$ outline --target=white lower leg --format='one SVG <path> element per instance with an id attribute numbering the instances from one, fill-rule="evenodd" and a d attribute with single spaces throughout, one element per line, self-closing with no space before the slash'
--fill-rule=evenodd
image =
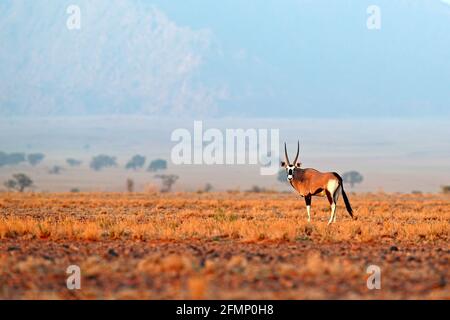
<path id="1" fill-rule="evenodd" d="M 306 208 L 307 208 L 308 222 L 310 222 L 310 210 L 311 206 L 308 205 Z"/>
<path id="2" fill-rule="evenodd" d="M 332 223 L 334 216 L 336 208 L 336 206 L 337 205 L 333 204 L 331 206 L 331 214 L 330 218 L 328 222 L 328 225 Z"/>

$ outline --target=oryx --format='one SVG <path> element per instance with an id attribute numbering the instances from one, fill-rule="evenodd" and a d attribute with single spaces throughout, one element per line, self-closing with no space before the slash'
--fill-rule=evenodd
<path id="1" fill-rule="evenodd" d="M 286 169 L 287 179 L 295 190 L 305 199 L 308 217 L 308 222 L 310 222 L 310 214 L 311 200 L 312 196 L 327 196 L 329 202 L 331 207 L 331 215 L 328 224 L 336 221 L 336 206 L 340 193 L 342 193 L 346 208 L 350 216 L 353 218 L 353 211 L 343 187 L 343 181 L 339 174 L 332 172 L 323 173 L 311 168 L 301 169 L 301 163 L 297 162 L 299 155 L 299 140 L 298 142 L 297 154 L 293 163 L 289 161 L 286 143 L 285 144 L 285 162 L 281 162 L 281 166 Z"/>

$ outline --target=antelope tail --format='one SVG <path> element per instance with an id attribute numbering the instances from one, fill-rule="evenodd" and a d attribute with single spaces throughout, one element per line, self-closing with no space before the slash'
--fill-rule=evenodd
<path id="1" fill-rule="evenodd" d="M 338 179 L 340 183 L 341 187 L 342 194 L 343 198 L 347 211 L 352 219 L 356 220 L 356 217 L 353 216 L 353 210 L 350 203 L 348 198 L 345 192 L 343 184 L 343 180 L 341 176 L 339 174 L 335 173 L 334 174 Z"/>
<path id="2" fill-rule="evenodd" d="M 348 212 L 352 219 L 356 219 L 353 215 L 353 210 L 350 203 L 348 198 L 344 190 L 343 185 L 341 185 L 342 190 L 342 194 L 345 205 Z"/>

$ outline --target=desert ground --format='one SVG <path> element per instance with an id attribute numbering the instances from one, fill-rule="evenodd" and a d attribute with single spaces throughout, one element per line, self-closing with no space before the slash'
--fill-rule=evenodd
<path id="1" fill-rule="evenodd" d="M 204 193 L 4 193 L 0 194 L 0 299 L 278 299 L 450 299 L 450 245 L 450 197 L 445 195 L 397 194 L 349 194 L 357 220 L 352 220 L 345 211 L 343 203 L 339 202 L 337 223 L 327 226 L 329 210 L 326 199 L 313 199 L 312 222 L 307 222 L 304 201 L 293 193 L 210 192 Z M 66 268 L 71 265 L 79 265 L 81 272 L 81 290 L 69 290 L 66 286 Z M 381 271 L 381 289 L 370 290 L 367 286 L 369 265 L 379 266 Z"/>

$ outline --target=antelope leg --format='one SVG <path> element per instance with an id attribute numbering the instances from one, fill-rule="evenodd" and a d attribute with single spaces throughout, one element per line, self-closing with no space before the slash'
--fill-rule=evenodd
<path id="1" fill-rule="evenodd" d="M 334 202 L 331 206 L 331 214 L 330 218 L 328 222 L 328 225 L 332 223 L 334 218 L 335 218 L 336 206 L 336 205 Z"/>
<path id="2" fill-rule="evenodd" d="M 333 197 L 335 205 L 336 204 L 338 203 L 338 201 L 342 187 L 340 186 L 336 191 Z M 336 210 L 335 208 L 334 219 L 333 217 L 333 222 L 336 222 L 336 217 L 337 215 Z"/>
<path id="3" fill-rule="evenodd" d="M 306 196 L 305 198 L 307 213 L 308 217 L 308 221 L 309 223 L 311 219 L 310 217 L 311 201 L 311 196 Z"/>
<path id="4" fill-rule="evenodd" d="M 328 222 L 328 225 L 331 224 L 331 223 L 333 219 L 334 214 L 334 210 L 333 208 L 334 202 L 332 194 L 331 195 L 330 191 L 326 190 L 326 195 L 328 200 L 330 204 L 331 210 L 331 214 L 330 218 Z"/>

